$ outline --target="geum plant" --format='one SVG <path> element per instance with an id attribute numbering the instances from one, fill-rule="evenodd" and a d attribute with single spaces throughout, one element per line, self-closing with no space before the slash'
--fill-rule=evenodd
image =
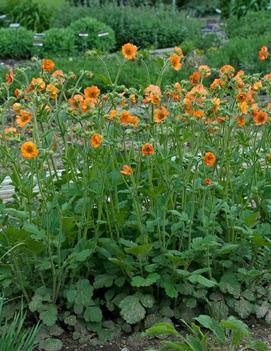
<path id="1" fill-rule="evenodd" d="M 1 88 L 1 113 L 2 129 L 0 149 L 1 179 L 10 176 L 15 192 L 11 200 L 1 204 L 1 288 L 7 297 L 23 295 L 30 309 L 49 328 L 59 322 L 77 330 L 78 323 L 86 329 L 102 334 L 116 328 L 108 319 L 116 321 L 126 330 L 146 317 L 158 319 L 162 316 L 181 318 L 192 316 L 204 309 L 217 318 L 225 318 L 231 310 L 244 318 L 254 313 L 259 317 L 271 321 L 270 270 L 271 197 L 270 150 L 270 104 L 262 95 L 270 95 L 271 85 L 270 74 L 262 77 L 259 73 L 251 76 L 228 65 L 215 72 L 203 64 L 186 80 L 178 81 L 178 73 L 185 60 L 181 49 L 177 48 L 169 58 L 156 58 L 162 64 L 158 82 L 153 82 L 146 65 L 147 85 L 138 90 L 117 85 L 123 65 L 138 59 L 144 66 L 144 58 L 133 44 L 125 44 L 122 49 L 119 72 L 115 78 L 110 75 L 110 67 L 105 67 L 110 82 L 107 92 L 103 93 L 95 86 L 81 87 L 81 80 L 85 72 L 78 77 L 55 68 L 54 62 L 48 58 L 42 61 L 40 75 L 29 82 L 24 69 L 11 70 Z M 162 90 L 161 83 L 164 75 L 170 69 L 176 70 L 176 81 Z"/>

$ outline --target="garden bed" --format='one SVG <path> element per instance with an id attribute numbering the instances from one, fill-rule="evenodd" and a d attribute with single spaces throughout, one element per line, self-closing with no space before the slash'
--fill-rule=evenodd
<path id="1" fill-rule="evenodd" d="M 122 55 L 116 56 L 113 73 L 102 57 L 92 56 L 105 70 L 105 91 L 95 85 L 95 75 L 84 71 L 77 75 L 63 71 L 51 60 L 36 61 L 29 74 L 20 68 L 9 71 L 1 89 L 3 127 L 0 148 L 1 180 L 9 176 L 16 192 L 10 203 L 0 203 L 1 237 L 0 253 L 4 264 L 1 279 L 5 296 L 12 301 L 23 294 L 29 312 L 46 326 L 40 347 L 49 350 L 52 337 L 61 337 L 61 329 L 69 330 L 77 340 L 84 338 L 84 333 L 100 339 L 117 331 L 141 330 L 162 320 L 193 320 L 206 329 L 219 330 L 216 343 L 228 343 L 227 334 L 237 332 L 245 342 L 249 335 L 247 327 L 232 314 L 244 319 L 254 317 L 271 322 L 270 234 L 271 230 L 270 190 L 270 104 L 261 98 L 262 94 L 270 96 L 270 76 L 249 75 L 227 64 L 216 71 L 203 64 L 183 81 L 179 75 L 185 62 L 182 50 L 178 46 L 170 57 L 156 57 L 153 72 L 145 65 L 144 54 L 129 42 L 122 49 Z M 138 69 L 145 69 L 140 84 L 119 85 L 119 78 L 127 67 L 136 74 Z M 162 324 L 148 329 L 152 336 L 163 330 L 177 338 L 182 336 L 171 326 Z M 132 348 L 140 342 L 121 340 L 109 346 Z M 210 342 L 199 328 L 191 324 L 192 331 L 203 342 Z M 264 46 L 259 56 L 268 59 L 269 52 Z M 169 75 L 172 79 L 163 84 L 163 79 Z"/>

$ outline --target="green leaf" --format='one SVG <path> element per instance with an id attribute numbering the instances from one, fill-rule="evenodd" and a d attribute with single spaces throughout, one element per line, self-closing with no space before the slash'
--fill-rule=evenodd
<path id="1" fill-rule="evenodd" d="M 71 269 L 72 268 L 76 267 L 76 263 L 81 263 L 85 261 L 91 255 L 92 251 L 93 250 L 87 249 L 86 249 L 79 252 L 74 252 L 69 255 L 66 260 L 64 265 L 66 266 L 69 265 Z"/>
<path id="2" fill-rule="evenodd" d="M 200 315 L 199 317 L 195 318 L 194 319 L 198 321 L 203 327 L 208 329 L 211 330 L 221 344 L 224 343 L 225 339 L 225 335 L 223 329 L 218 322 L 207 315 Z"/>
<path id="3" fill-rule="evenodd" d="M 140 295 L 140 300 L 144 307 L 149 308 L 153 307 L 153 306 L 155 302 L 155 300 L 153 296 L 149 294 L 147 295 Z"/>
<path id="4" fill-rule="evenodd" d="M 225 273 L 222 277 L 220 281 L 219 286 L 222 292 L 225 293 L 229 293 L 235 297 L 239 297 L 240 296 L 241 288 L 240 284 L 237 279 L 235 274 L 233 273 Z"/>
<path id="5" fill-rule="evenodd" d="M 179 341 L 175 342 L 171 341 L 166 341 L 162 340 L 161 343 L 161 344 L 165 346 L 161 349 L 163 350 L 170 351 L 191 351 L 191 347 L 187 344 L 184 342 Z M 195 351 L 194 349 L 193 351 Z"/>
<path id="6" fill-rule="evenodd" d="M 65 324 L 69 325 L 70 326 L 75 326 L 77 321 L 76 316 L 74 315 L 69 315 L 65 317 L 64 320 Z"/>
<path id="7" fill-rule="evenodd" d="M 238 301 L 238 299 L 235 304 L 235 310 L 240 316 L 243 319 L 247 318 L 253 311 L 253 305 L 248 301 L 242 298 Z"/>
<path id="8" fill-rule="evenodd" d="M 5 208 L 3 212 L 6 214 L 11 215 L 9 216 L 14 217 L 22 220 L 26 220 L 28 219 L 29 213 L 25 211 L 20 211 L 13 208 Z"/>
<path id="9" fill-rule="evenodd" d="M 97 323 L 101 322 L 103 317 L 101 309 L 98 307 L 94 306 L 92 307 L 87 307 L 84 313 L 84 319 L 88 322 L 97 322 Z"/>
<path id="10" fill-rule="evenodd" d="M 57 315 L 58 313 L 57 308 L 55 305 L 51 304 L 44 304 L 43 306 L 43 310 L 39 312 L 40 318 L 43 322 L 44 324 L 48 326 L 52 326 L 56 323 L 57 319 Z"/>
<path id="11" fill-rule="evenodd" d="M 43 299 L 42 296 L 35 294 L 32 298 L 31 302 L 29 304 L 29 308 L 31 312 L 33 312 L 37 311 L 42 308 L 43 304 L 42 306 Z"/>
<path id="12" fill-rule="evenodd" d="M 98 289 L 106 287 L 107 288 L 113 286 L 114 276 L 107 274 L 101 274 L 96 276 L 95 275 L 95 280 L 93 285 L 95 289 Z"/>
<path id="13" fill-rule="evenodd" d="M 76 293 L 75 303 L 81 304 L 85 306 L 88 306 L 91 302 L 91 301 L 93 294 L 93 287 L 92 287 L 87 279 L 81 279 L 76 283 L 77 295 Z"/>
<path id="14" fill-rule="evenodd" d="M 167 296 L 171 298 L 176 298 L 178 296 L 178 292 L 176 288 L 172 282 L 171 283 L 170 279 L 161 279 L 161 285 L 165 290 Z"/>
<path id="15" fill-rule="evenodd" d="M 133 277 L 131 281 L 131 285 L 137 287 L 145 287 L 153 285 L 158 279 L 159 281 L 160 275 L 156 273 L 151 273 L 145 278 L 138 276 Z"/>
<path id="16" fill-rule="evenodd" d="M 146 330 L 146 335 L 149 336 L 169 335 L 179 336 L 179 333 L 177 332 L 172 324 L 164 322 L 160 323 L 158 323 L 154 325 L 150 328 Z"/>
<path id="17" fill-rule="evenodd" d="M 231 331 L 232 342 L 234 346 L 239 346 L 243 339 L 249 336 L 250 335 L 249 330 L 246 324 L 232 316 L 231 316 L 226 320 L 222 320 L 220 324 L 223 328 L 228 329 Z"/>
<path id="18" fill-rule="evenodd" d="M 36 240 L 44 240 L 45 236 L 45 231 L 42 229 L 38 228 L 38 226 L 29 223 L 25 223 L 22 229 L 30 233 L 32 238 Z"/>
<path id="19" fill-rule="evenodd" d="M 141 304 L 139 298 L 139 296 L 135 295 L 130 295 L 125 298 L 120 302 L 119 306 L 121 310 L 120 313 L 123 318 L 126 322 L 130 324 L 134 324 L 144 319 L 146 312 L 144 308 Z"/>
<path id="20" fill-rule="evenodd" d="M 197 274 L 192 274 L 188 279 L 191 283 L 195 284 L 199 284 L 209 288 L 212 287 L 216 286 L 218 284 L 215 281 L 211 280 L 210 280 L 206 278 L 201 275 Z"/>
<path id="21" fill-rule="evenodd" d="M 249 346 L 250 349 L 256 351 L 268 351 L 268 346 L 263 342 L 259 340 L 255 340 L 257 341 L 251 341 L 248 346 Z"/>
<path id="22" fill-rule="evenodd" d="M 152 250 L 152 244 L 143 244 L 145 245 L 140 245 L 132 247 L 126 248 L 125 247 L 125 252 L 129 254 L 130 254 L 137 256 L 146 255 Z"/>
<path id="23" fill-rule="evenodd" d="M 41 341 L 39 345 L 40 348 L 45 351 L 58 351 L 62 350 L 62 348 L 63 344 L 61 340 L 53 338 L 49 338 L 51 339 L 46 339 Z"/>
<path id="24" fill-rule="evenodd" d="M 260 212 L 254 212 L 246 211 L 245 214 L 245 216 L 243 216 L 244 223 L 249 227 L 251 228 L 255 227 L 258 222 L 258 220 L 260 217 Z"/>
<path id="25" fill-rule="evenodd" d="M 255 307 L 255 311 L 257 318 L 264 318 L 265 316 L 268 312 L 270 308 L 268 301 L 262 301 L 264 302 L 260 305 L 256 305 Z"/>

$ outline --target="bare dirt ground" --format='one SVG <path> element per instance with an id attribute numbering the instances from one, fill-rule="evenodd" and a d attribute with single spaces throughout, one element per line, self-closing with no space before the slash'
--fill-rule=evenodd
<path id="1" fill-rule="evenodd" d="M 63 351 L 142 351 L 147 350 L 152 348 L 157 350 L 159 345 L 159 340 L 155 339 L 142 338 L 140 334 L 134 334 L 134 335 L 127 337 L 124 336 L 115 340 L 105 343 L 100 343 L 94 339 L 91 342 L 79 344 L 79 343 L 72 340 L 67 336 L 63 339 Z M 253 335 L 256 339 L 260 339 L 265 342 L 268 346 L 268 350 L 271 350 L 271 326 L 263 322 L 255 321 L 251 321 L 247 322 Z"/>

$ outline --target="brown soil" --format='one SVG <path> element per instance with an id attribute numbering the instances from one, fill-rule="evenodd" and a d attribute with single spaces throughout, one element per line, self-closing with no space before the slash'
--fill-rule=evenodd
<path id="1" fill-rule="evenodd" d="M 142 338 L 140 334 L 134 334 L 134 335 L 127 337 L 124 336 L 115 340 L 106 343 L 102 343 L 95 339 L 91 341 L 83 343 L 79 343 L 74 341 L 67 336 L 62 339 L 64 345 L 62 350 L 65 351 L 142 351 L 150 349 L 154 349 L 157 350 L 159 345 L 159 340 L 156 339 Z M 267 323 L 252 320 L 248 322 L 251 331 L 255 339 L 259 339 L 265 342 L 268 346 L 268 350 L 271 350 L 271 326 L 266 324 Z"/>
<path id="2" fill-rule="evenodd" d="M 64 345 L 62 350 L 69 351 L 141 351 L 149 349 L 154 348 L 158 349 L 159 341 L 154 339 L 142 338 L 139 333 L 129 337 L 124 337 L 105 343 L 101 343 L 98 341 L 93 339 L 93 342 L 84 343 L 80 344 L 80 343 L 74 341 L 67 337 L 62 340 Z"/>

